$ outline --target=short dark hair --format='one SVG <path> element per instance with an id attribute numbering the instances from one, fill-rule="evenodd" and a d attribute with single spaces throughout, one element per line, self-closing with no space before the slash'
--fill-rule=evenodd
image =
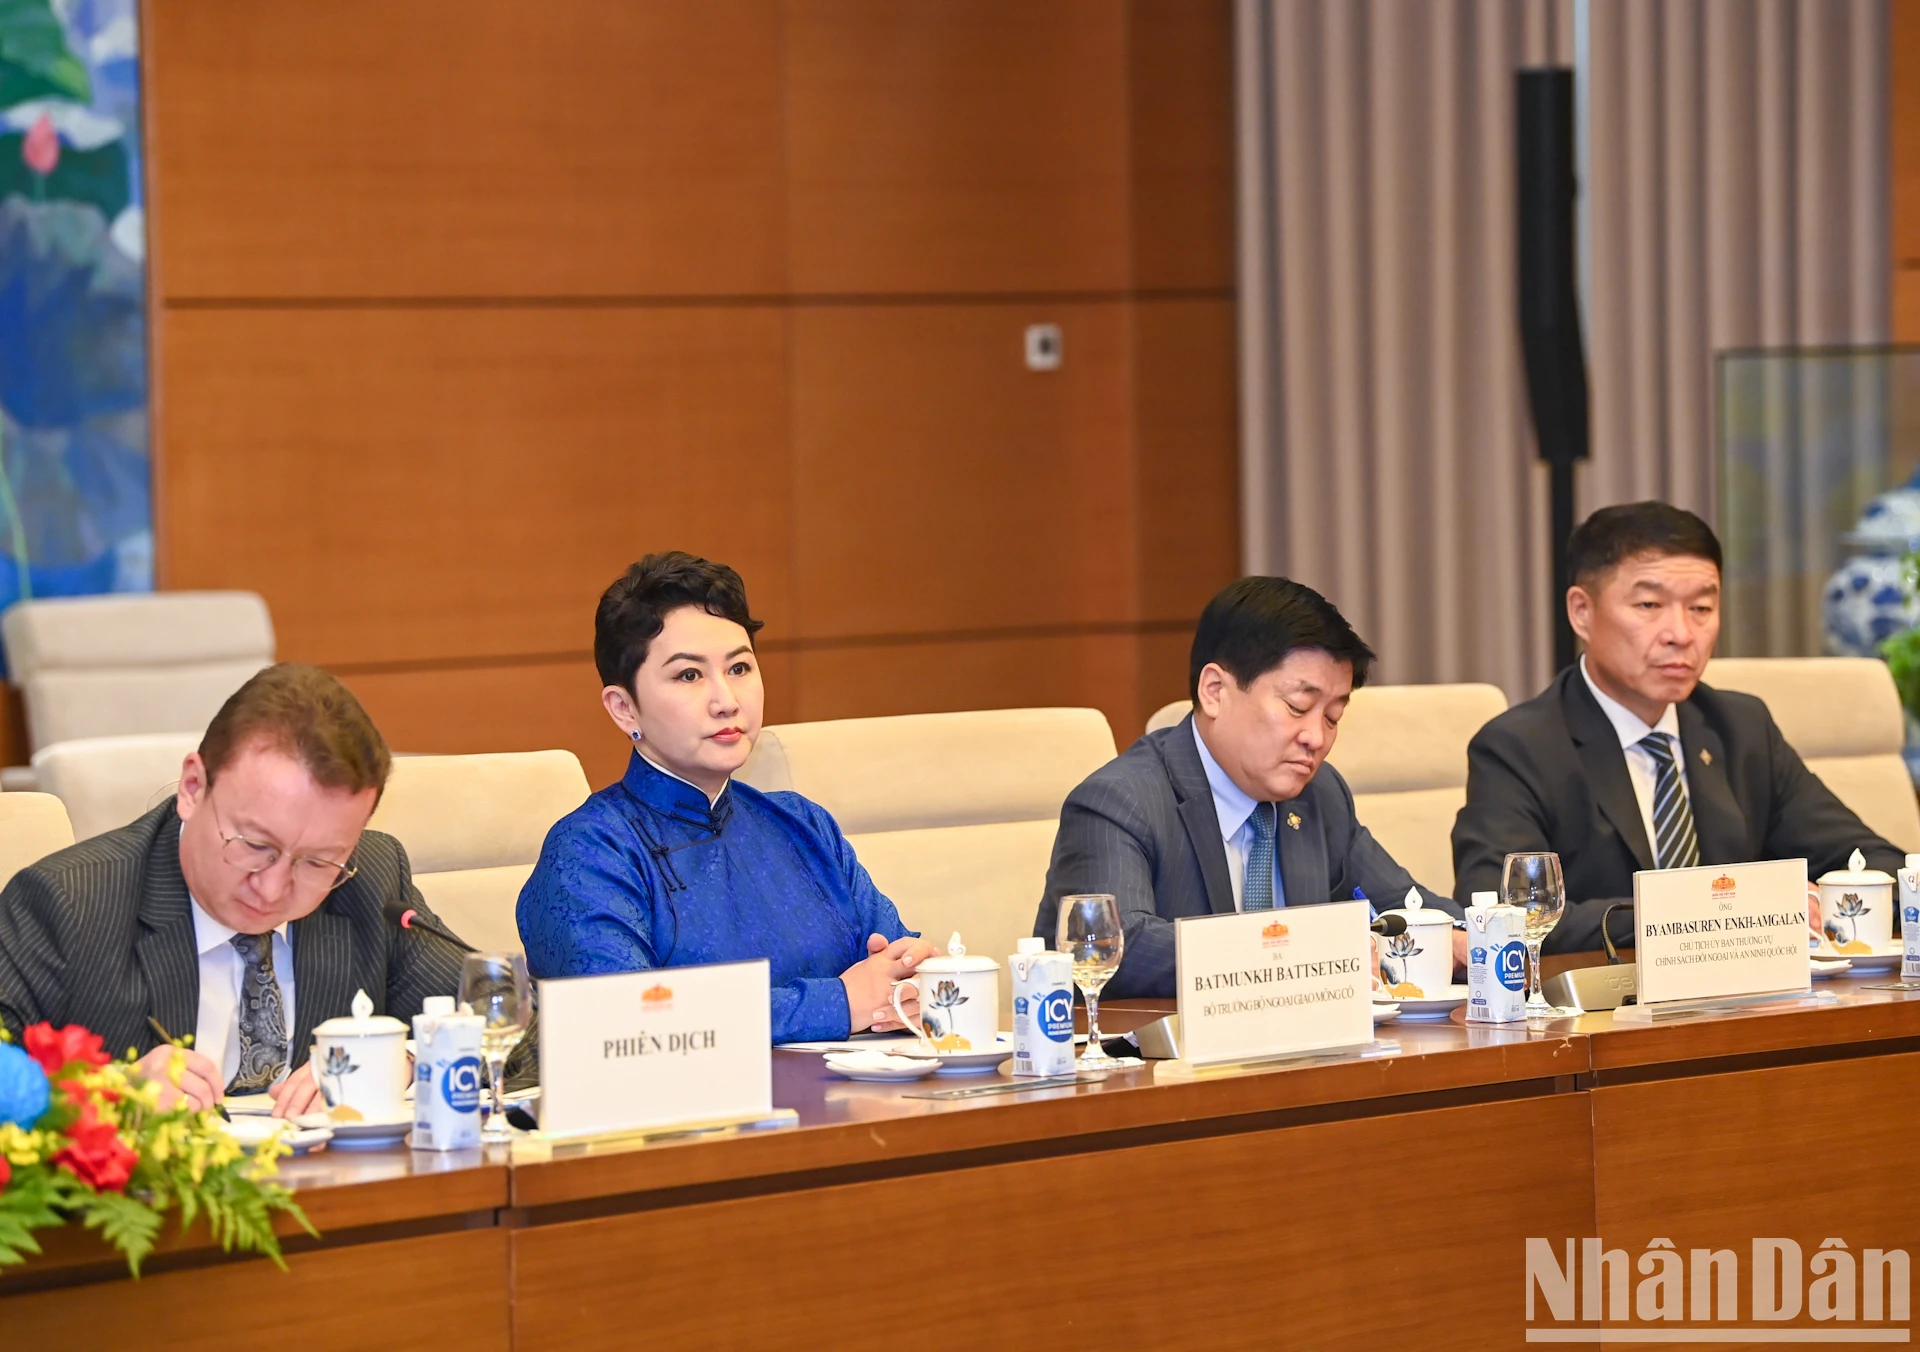
<path id="1" fill-rule="evenodd" d="M 1209 663 L 1220 665 L 1244 690 L 1260 676 L 1280 665 L 1293 651 L 1318 650 L 1351 665 L 1355 690 L 1364 685 L 1375 654 L 1329 600 L 1305 585 L 1283 577 L 1246 576 L 1226 586 L 1207 604 L 1198 622 L 1190 656 L 1190 695 L 1197 701 L 1199 675 Z"/>
<path id="2" fill-rule="evenodd" d="M 636 675 L 670 611 L 696 605 L 710 614 L 740 624 L 751 640 L 764 624 L 750 615 L 743 581 L 734 569 L 681 551 L 661 551 L 646 556 L 632 565 L 603 594 L 596 609 L 594 655 L 602 685 L 616 686 L 631 693 Z"/>
<path id="3" fill-rule="evenodd" d="M 320 786 L 358 793 L 370 788 L 382 792 L 391 767 L 391 755 L 385 740 L 357 698 L 333 674 L 312 665 L 282 662 L 259 671 L 228 698 L 207 727 L 198 749 L 210 784 L 239 753 L 251 745 L 264 745 L 298 759 Z"/>
<path id="4" fill-rule="evenodd" d="M 1572 532 L 1567 545 L 1568 576 L 1574 584 L 1586 588 L 1623 562 L 1645 555 L 1696 557 L 1712 561 L 1717 571 L 1723 566 L 1720 542 L 1704 520 L 1690 511 L 1656 500 L 1608 506 L 1595 511 Z"/>

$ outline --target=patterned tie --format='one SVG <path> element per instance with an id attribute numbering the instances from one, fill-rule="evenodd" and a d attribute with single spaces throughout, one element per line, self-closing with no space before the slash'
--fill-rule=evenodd
<path id="1" fill-rule="evenodd" d="M 1651 755 L 1655 768 L 1653 819 L 1655 830 L 1655 859 L 1657 868 L 1693 867 L 1699 864 L 1698 842 L 1687 795 L 1683 788 L 1672 740 L 1666 733 L 1654 732 L 1642 739 L 1638 745 Z"/>
<path id="2" fill-rule="evenodd" d="M 240 1042 L 238 1071 L 226 1091 L 231 1094 L 257 1093 L 265 1090 L 285 1073 L 288 1041 L 281 991 L 274 972 L 271 932 L 259 935 L 237 934 L 230 940 L 245 960 L 238 1015 Z"/>
<path id="3" fill-rule="evenodd" d="M 1243 885 L 1243 911 L 1273 910 L 1275 903 L 1275 842 L 1277 809 L 1273 803 L 1261 802 L 1256 805 L 1250 820 L 1253 826 L 1253 838 L 1247 861 Z"/>

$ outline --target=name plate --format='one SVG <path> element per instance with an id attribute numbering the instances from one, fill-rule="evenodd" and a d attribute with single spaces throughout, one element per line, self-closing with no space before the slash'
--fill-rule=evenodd
<path id="1" fill-rule="evenodd" d="M 1640 872 L 1634 875 L 1637 999 L 1640 1007 L 1699 1003 L 1811 991 L 1806 860 L 1774 861 Z M 1623 1009 L 1615 1017 L 1636 1017 Z"/>
<path id="2" fill-rule="evenodd" d="M 540 1124 L 543 1134 L 563 1136 L 615 1132 L 772 1113 L 769 963 L 754 961 L 540 981 L 539 986 Z"/>
<path id="3" fill-rule="evenodd" d="M 1355 901 L 1240 914 L 1182 918 L 1176 925 L 1176 974 L 1182 1060 L 1192 1066 L 1215 1065 L 1370 1044 L 1373 1034 L 1371 1007 L 1371 945 L 1367 904 Z"/>

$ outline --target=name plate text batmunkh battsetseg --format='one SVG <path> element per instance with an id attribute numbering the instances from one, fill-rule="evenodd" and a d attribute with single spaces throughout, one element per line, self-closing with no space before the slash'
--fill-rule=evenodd
<path id="1" fill-rule="evenodd" d="M 1176 974 L 1182 1060 L 1191 1066 L 1216 1065 L 1371 1043 L 1371 945 L 1367 904 L 1353 901 L 1240 914 L 1183 918 L 1176 925 Z"/>
<path id="2" fill-rule="evenodd" d="M 1637 1004 L 1644 1009 L 1810 991 L 1807 865 L 1803 859 L 1637 872 L 1634 876 Z M 1643 1017 L 1621 1009 L 1615 1019 Z"/>
<path id="3" fill-rule="evenodd" d="M 560 1136 L 621 1131 L 771 1113 L 772 1102 L 769 963 L 759 960 L 539 982 L 540 1125 L 543 1133 Z"/>

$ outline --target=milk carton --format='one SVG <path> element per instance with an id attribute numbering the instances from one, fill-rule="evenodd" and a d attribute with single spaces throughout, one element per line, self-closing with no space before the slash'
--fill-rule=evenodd
<path id="1" fill-rule="evenodd" d="M 429 996 L 422 1014 L 415 1019 L 416 1053 L 413 1148 L 440 1151 L 470 1148 L 480 1144 L 481 1053 L 482 1017 L 453 1014 L 451 998 Z"/>
<path id="2" fill-rule="evenodd" d="M 1469 995 L 1466 1018 L 1471 1023 L 1498 1023 L 1517 1021 L 1524 1018 L 1528 966 L 1524 940 L 1526 916 L 1524 909 L 1500 904 L 1497 892 L 1474 892 L 1471 905 L 1466 911 L 1469 953 Z"/>
<path id="3" fill-rule="evenodd" d="M 1042 939 L 1031 937 L 1018 940 L 1018 951 L 1007 960 L 1012 981 L 1014 1048 L 1011 1074 L 1018 1076 L 1047 1076 L 1073 1073 L 1075 1069 L 1072 968 L 1071 955 L 1044 950 Z"/>
<path id="4" fill-rule="evenodd" d="M 1903 982 L 1920 981 L 1920 854 L 1908 854 L 1905 858 L 1905 865 L 1898 875 L 1898 915 L 1903 941 L 1903 960 L 1901 974 Z"/>

